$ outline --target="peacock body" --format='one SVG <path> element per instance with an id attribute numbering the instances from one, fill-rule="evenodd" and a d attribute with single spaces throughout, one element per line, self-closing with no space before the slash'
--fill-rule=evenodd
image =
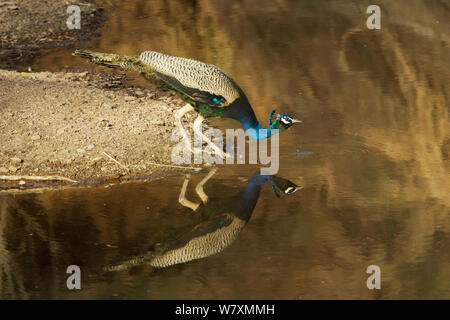
<path id="1" fill-rule="evenodd" d="M 188 58 L 176 57 L 153 51 L 146 51 L 137 56 L 127 56 L 115 54 L 98 53 L 84 50 L 78 50 L 73 54 L 85 58 L 97 64 L 129 71 L 134 71 L 142 73 L 147 77 L 155 76 L 164 81 L 170 88 L 174 90 L 197 112 L 204 117 L 214 117 L 231 118 L 239 121 L 252 138 L 260 140 L 270 137 L 273 133 L 286 130 L 294 123 L 299 121 L 287 114 L 282 114 L 273 122 L 271 112 L 269 120 L 269 128 L 265 129 L 258 121 L 252 108 L 243 91 L 230 76 L 216 66 Z M 179 116 L 179 117 L 192 110 L 187 108 Z"/>

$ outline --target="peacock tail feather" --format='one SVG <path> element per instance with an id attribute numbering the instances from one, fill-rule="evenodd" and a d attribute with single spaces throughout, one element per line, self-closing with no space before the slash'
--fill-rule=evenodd
<path id="1" fill-rule="evenodd" d="M 221 109 L 226 109 L 236 101 L 240 101 L 248 104 L 247 100 L 244 93 L 234 81 L 234 80 L 218 67 L 191 59 L 175 57 L 160 53 L 151 51 L 145 51 L 139 56 L 131 56 L 107 53 L 102 53 L 85 50 L 75 50 L 74 55 L 82 57 L 90 61 L 95 64 L 126 71 L 132 71 L 144 74 L 147 78 L 156 77 L 164 81 L 169 89 L 176 91 L 182 99 L 189 103 L 199 112 L 206 117 L 229 117 L 228 112 L 231 110 L 218 110 Z"/>
<path id="2" fill-rule="evenodd" d="M 139 57 L 142 62 L 154 70 L 157 75 L 177 89 L 189 96 L 194 100 L 216 107 L 222 107 L 230 104 L 240 97 L 244 96 L 243 92 L 230 76 L 216 66 L 204 63 L 196 60 L 178 57 L 175 57 L 160 53 L 151 51 L 144 51 Z"/>
<path id="3" fill-rule="evenodd" d="M 134 56 L 120 55 L 116 54 L 95 52 L 87 50 L 77 50 L 72 54 L 85 58 L 93 63 L 111 68 L 120 69 L 126 71 L 131 71 L 143 73 L 149 76 L 154 76 L 153 70 L 140 61 L 138 56 Z"/>

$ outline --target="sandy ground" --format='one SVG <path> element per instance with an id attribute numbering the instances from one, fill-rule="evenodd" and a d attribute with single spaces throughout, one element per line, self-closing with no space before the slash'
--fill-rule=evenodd
<path id="1" fill-rule="evenodd" d="M 175 142 L 170 141 L 174 128 L 173 112 L 184 104 L 174 93 L 160 90 L 156 83 L 140 88 L 121 85 L 125 75 L 115 73 L 37 73 L 0 70 L 0 189 L 26 188 L 64 184 L 94 184 L 127 179 L 154 178 L 188 171 L 193 169 L 173 168 L 170 156 Z M 0 1 L 0 68 L 14 68 L 16 59 L 22 63 L 47 49 L 58 47 L 74 47 L 96 35 L 96 31 L 106 19 L 102 9 L 87 1 L 69 0 L 14 0 Z M 67 26 L 67 6 L 78 5 L 81 11 L 81 29 L 70 30 Z M 29 177 L 52 177 L 51 180 L 36 181 Z M 193 115 L 188 115 L 185 121 L 192 121 Z"/>
<path id="2" fill-rule="evenodd" d="M 172 147 L 177 143 L 169 141 L 175 128 L 173 112 L 183 105 L 183 101 L 172 92 L 156 91 L 151 88 L 115 88 L 120 76 L 108 74 L 70 73 L 21 73 L 12 71 L 0 70 L 0 175 L 27 176 L 45 176 L 56 175 L 72 179 L 83 183 L 96 183 L 120 179 L 150 178 L 188 170 L 159 166 L 154 164 L 172 164 L 170 158 Z M 32 187 L 50 183 L 48 182 L 34 182 L 23 179 L 15 181 L 7 181 L 0 179 L 0 188 L 7 188 L 13 186 Z M 186 122 L 193 121 L 193 115 L 187 115 Z M 120 163 L 111 160 L 105 152 Z"/>
<path id="3" fill-rule="evenodd" d="M 5 0 L 0 0 L 0 67 L 7 68 L 13 64 L 15 60 L 26 61 L 24 60 L 31 59 L 43 49 L 49 49 L 57 47 L 65 47 L 89 40 L 93 37 L 99 35 L 96 31 L 105 21 L 104 10 L 87 1 L 71 0 Z M 77 5 L 80 9 L 80 29 L 69 29 L 67 25 L 67 21 L 70 16 L 66 9 L 71 5 Z"/>

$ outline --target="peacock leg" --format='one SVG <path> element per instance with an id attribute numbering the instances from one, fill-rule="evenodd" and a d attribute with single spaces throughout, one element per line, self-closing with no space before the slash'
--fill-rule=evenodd
<path id="1" fill-rule="evenodd" d="M 193 127 L 194 133 L 198 134 L 205 142 L 212 147 L 215 152 L 223 158 L 225 158 L 229 155 L 222 150 L 215 144 L 205 135 L 203 133 L 201 129 L 202 127 L 202 122 L 206 119 L 201 115 L 199 115 L 195 121 Z"/>
<path id="2" fill-rule="evenodd" d="M 208 200 L 208 197 L 204 191 L 203 187 L 208 180 L 216 173 L 217 169 L 218 168 L 213 168 L 204 179 L 197 184 L 196 189 L 195 187 L 196 192 L 201 199 L 204 204 L 206 204 Z"/>
<path id="3" fill-rule="evenodd" d="M 178 128 L 180 131 L 187 148 L 190 152 L 194 152 L 193 151 L 191 147 L 191 141 L 188 137 L 188 134 L 184 128 L 181 122 L 181 118 L 185 115 L 190 112 L 195 111 L 195 110 L 190 104 L 186 104 L 185 106 L 178 110 L 175 114 L 175 124 Z"/>
<path id="4" fill-rule="evenodd" d="M 190 175 L 188 175 L 186 179 L 185 179 L 179 195 L 179 200 L 178 200 L 180 204 L 193 210 L 195 212 L 200 205 L 199 203 L 195 203 L 190 201 L 185 198 L 185 194 L 189 180 Z"/>

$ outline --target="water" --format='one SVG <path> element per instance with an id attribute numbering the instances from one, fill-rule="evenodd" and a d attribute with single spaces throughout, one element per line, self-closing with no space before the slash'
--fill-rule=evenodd
<path id="1" fill-rule="evenodd" d="M 201 60 L 218 65 L 229 73 L 245 91 L 261 122 L 266 122 L 273 107 L 302 119 L 303 123 L 280 135 L 280 172 L 276 175 L 303 187 L 294 194 L 276 198 L 268 182 L 263 188 L 246 224 L 220 252 L 182 264 L 156 269 L 147 264 L 120 271 L 103 271 L 105 266 L 115 265 L 154 250 L 163 250 L 191 232 L 202 221 L 218 221 L 213 214 L 202 216 L 179 204 L 178 199 L 185 177 L 176 177 L 145 183 L 131 183 L 107 187 L 67 189 L 27 194 L 0 194 L 0 268 L 2 276 L 0 298 L 117 298 L 174 299 L 259 298 L 293 299 L 328 298 L 409 299 L 450 298 L 449 239 L 450 235 L 449 90 L 449 4 L 445 1 L 412 1 L 406 9 L 401 2 L 382 4 L 382 30 L 368 30 L 365 23 L 367 3 L 348 1 L 236 1 L 108 1 L 108 21 L 101 31 L 102 36 L 86 44 L 86 48 L 99 51 L 135 54 L 148 49 Z M 232 197 L 243 191 L 257 167 L 236 165 L 221 168 L 203 187 L 212 206 L 219 210 L 239 201 Z M 92 67 L 63 49 L 43 55 L 32 62 L 32 70 L 88 69 Z M 77 263 L 82 269 L 82 291 L 69 291 L 66 287 L 66 266 Z M 368 265 L 381 266 L 382 290 L 367 290 Z M 194 187 L 205 177 L 205 173 L 190 177 L 186 195 L 190 201 L 201 202 Z M 220 128 L 237 126 L 231 121 L 218 121 Z"/>

